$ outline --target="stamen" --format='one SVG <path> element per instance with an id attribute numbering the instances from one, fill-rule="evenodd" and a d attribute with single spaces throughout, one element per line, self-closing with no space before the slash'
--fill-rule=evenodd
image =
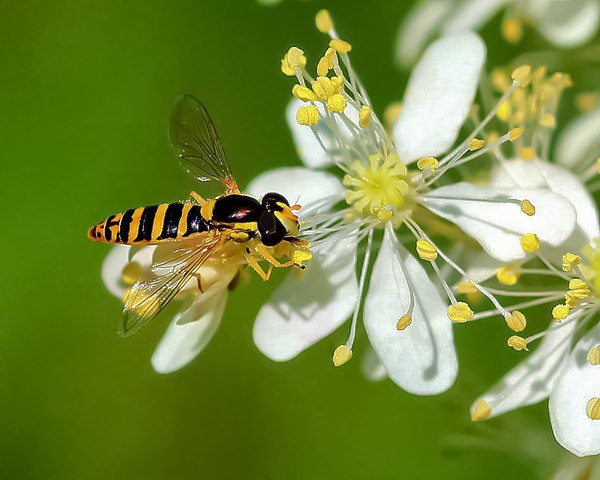
<path id="1" fill-rule="evenodd" d="M 526 327 L 526 319 L 524 315 L 519 311 L 514 311 L 513 313 L 505 318 L 506 323 L 509 328 L 515 332 L 519 332 L 523 331 Z"/>
<path id="2" fill-rule="evenodd" d="M 347 363 L 351 359 L 353 354 L 352 350 L 345 345 L 339 345 L 335 350 L 332 359 L 335 367 L 339 367 Z"/>
<path id="3" fill-rule="evenodd" d="M 471 412 L 471 417 L 472 421 L 480 421 L 489 418 L 492 412 L 491 408 L 488 402 L 484 400 L 479 400 L 474 406 Z"/>
<path id="4" fill-rule="evenodd" d="M 522 65 L 514 70 L 511 74 L 512 80 L 517 83 L 520 87 L 524 87 L 528 85 L 531 80 L 532 76 L 532 71 L 530 65 Z"/>
<path id="5" fill-rule="evenodd" d="M 468 321 L 473 319 L 474 313 L 472 309 L 464 302 L 458 302 L 455 304 L 449 306 L 447 312 L 448 318 L 454 322 L 459 323 L 464 323 Z"/>
<path id="6" fill-rule="evenodd" d="M 539 239 L 536 234 L 532 233 L 525 233 L 520 239 L 520 243 L 522 248 L 524 252 L 528 253 L 532 253 L 540 249 L 540 244 Z"/>
<path id="7" fill-rule="evenodd" d="M 593 366 L 595 366 L 600 365 L 600 344 L 593 346 L 588 352 L 587 357 L 588 363 Z"/>
<path id="8" fill-rule="evenodd" d="M 552 315 L 555 321 L 559 322 L 563 320 L 569 316 L 570 310 L 571 310 L 569 306 L 565 304 L 560 304 L 555 306 L 552 310 Z"/>
<path id="9" fill-rule="evenodd" d="M 437 257 L 437 251 L 435 247 L 429 242 L 422 238 L 416 241 L 416 249 L 419 256 L 422 259 L 430 262 L 435 260 Z"/>
<path id="10" fill-rule="evenodd" d="M 315 24 L 317 29 L 322 33 L 328 34 L 334 29 L 334 25 L 328 10 L 322 9 L 316 14 L 315 19 Z"/>
<path id="11" fill-rule="evenodd" d="M 520 202 L 520 207 L 522 212 L 529 216 L 533 216 L 535 213 L 535 207 L 529 200 L 525 199 Z"/>
<path id="12" fill-rule="evenodd" d="M 369 106 L 363 105 L 360 110 L 359 113 L 359 124 L 362 129 L 367 128 L 371 120 L 372 112 L 371 108 Z"/>
<path id="13" fill-rule="evenodd" d="M 316 125 L 319 120 L 319 113 L 318 108 L 314 105 L 300 107 L 296 114 L 296 118 L 297 122 L 301 125 L 308 126 Z"/>
<path id="14" fill-rule="evenodd" d="M 412 316 L 409 314 L 405 314 L 401 316 L 396 325 L 397 330 L 402 331 L 406 329 L 412 322 Z"/>
<path id="15" fill-rule="evenodd" d="M 569 252 L 562 256 L 562 268 L 565 272 L 569 272 L 575 267 L 581 264 L 581 257 L 578 255 Z"/>
<path id="16" fill-rule="evenodd" d="M 342 54 L 346 54 L 350 52 L 352 50 L 352 46 L 349 43 L 338 38 L 334 38 L 330 40 L 329 46 L 332 48 L 337 52 Z"/>
<path id="17" fill-rule="evenodd" d="M 484 147 L 486 144 L 485 140 L 474 138 L 473 138 L 469 140 L 469 150 L 474 151 L 478 150 Z"/>
<path id="18" fill-rule="evenodd" d="M 436 174 L 438 167 L 439 163 L 437 159 L 431 156 L 426 156 L 428 157 L 423 157 L 418 160 L 416 164 L 419 170 L 428 172 L 432 175 Z"/>
<path id="19" fill-rule="evenodd" d="M 600 398 L 594 397 L 588 401 L 586 407 L 586 415 L 592 420 L 600 420 Z"/>
<path id="20" fill-rule="evenodd" d="M 516 335 L 512 335 L 507 341 L 508 346 L 518 351 L 520 351 L 524 350 L 528 351 L 527 345 L 528 341 L 524 338 Z"/>

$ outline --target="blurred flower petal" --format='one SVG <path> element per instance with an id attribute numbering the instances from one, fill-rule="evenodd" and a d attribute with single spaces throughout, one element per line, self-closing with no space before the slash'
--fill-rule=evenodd
<path id="1" fill-rule="evenodd" d="M 122 273 L 124 268 L 129 261 L 129 246 L 123 245 L 116 245 L 111 248 L 109 253 L 104 260 L 101 269 L 101 277 L 107 290 L 117 298 L 122 299 L 126 291 L 126 287 L 122 279 Z"/>
<path id="2" fill-rule="evenodd" d="M 469 30 L 477 30 L 490 20 L 503 6 L 510 2 L 510 0 L 464 0 L 455 7 L 453 12 L 444 24 L 443 32 L 446 34 L 460 33 Z"/>
<path id="3" fill-rule="evenodd" d="M 579 117 L 568 124 L 557 140 L 555 158 L 556 162 L 568 168 L 579 170 L 586 165 L 581 165 L 583 161 L 594 159 L 589 157 L 591 153 L 600 146 L 600 108 Z"/>
<path id="4" fill-rule="evenodd" d="M 540 31 L 550 42 L 559 47 L 572 48 L 580 45 L 591 39 L 597 31 L 600 13 L 600 5 L 597 0 L 552 0 L 544 2 L 547 8 L 537 8 L 538 1 L 530 1 L 529 12 L 530 16 L 536 19 Z"/>

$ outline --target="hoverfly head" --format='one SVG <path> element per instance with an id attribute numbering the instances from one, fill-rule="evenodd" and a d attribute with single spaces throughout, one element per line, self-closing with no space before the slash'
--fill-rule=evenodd
<path id="1" fill-rule="evenodd" d="M 258 221 L 258 229 L 261 235 L 261 241 L 268 246 L 273 246 L 279 244 L 286 236 L 297 236 L 299 229 L 299 224 L 298 217 L 292 212 L 301 209 L 299 205 L 290 206 L 288 200 L 279 193 L 271 192 L 264 195 L 262 199 L 262 204 L 264 209 Z"/>

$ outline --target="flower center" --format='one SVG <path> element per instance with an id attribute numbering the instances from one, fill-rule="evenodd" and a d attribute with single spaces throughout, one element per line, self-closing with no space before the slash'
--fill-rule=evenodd
<path id="1" fill-rule="evenodd" d="M 403 210 L 406 210 L 407 199 L 410 189 L 407 177 L 407 170 L 405 166 L 399 159 L 397 154 L 393 153 L 384 158 L 381 154 L 370 155 L 368 166 L 359 160 L 354 161 L 351 165 L 347 175 L 343 178 L 343 185 L 347 188 L 346 195 L 346 200 L 362 217 L 374 217 L 380 222 L 386 222 Z"/>

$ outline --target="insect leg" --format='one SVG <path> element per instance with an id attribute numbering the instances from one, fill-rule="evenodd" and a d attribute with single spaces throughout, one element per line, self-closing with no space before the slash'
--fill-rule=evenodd
<path id="1" fill-rule="evenodd" d="M 204 205 L 209 202 L 197 193 L 198 192 L 192 191 L 190 194 L 190 200 L 196 201 L 199 206 L 204 206 Z"/>
<path id="2" fill-rule="evenodd" d="M 253 256 L 246 252 L 244 255 L 244 257 L 248 264 L 263 280 L 263 281 L 267 281 L 270 277 L 272 270 L 272 265 L 270 265 L 267 272 L 264 271 L 258 262 Z"/>
<path id="3" fill-rule="evenodd" d="M 279 262 L 266 248 L 263 244 L 258 244 L 256 247 L 256 251 L 271 265 L 278 268 L 283 268 L 293 266 L 294 262 L 290 260 L 290 261 L 283 263 Z"/>

